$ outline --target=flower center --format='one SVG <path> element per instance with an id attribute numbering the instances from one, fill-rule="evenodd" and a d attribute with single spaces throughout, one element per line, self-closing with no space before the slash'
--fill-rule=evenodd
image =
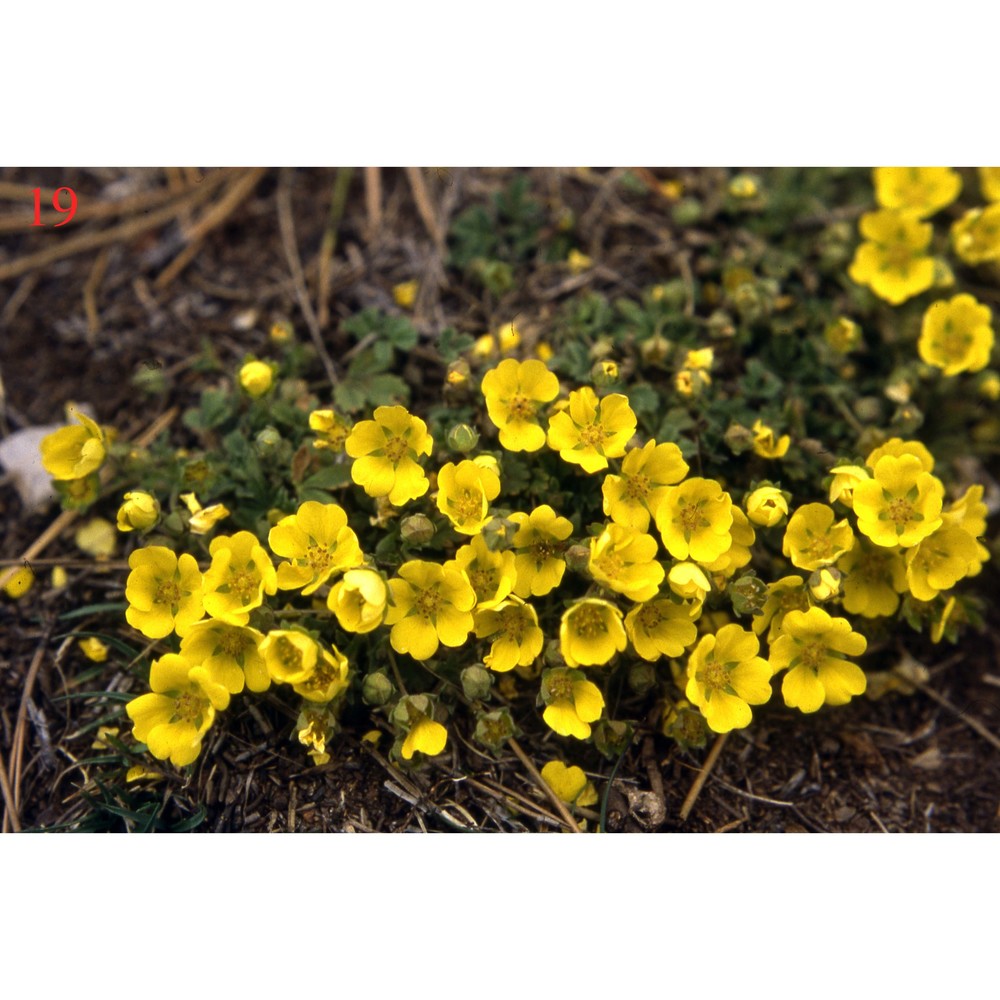
<path id="1" fill-rule="evenodd" d="M 498 588 L 498 571 L 487 568 L 471 569 L 467 571 L 471 583 L 479 601 L 484 600 L 495 594 Z"/>
<path id="2" fill-rule="evenodd" d="M 383 452 L 393 465 L 397 465 L 408 450 L 408 445 L 405 439 L 397 436 L 393 436 L 386 441 L 383 447 Z"/>
<path id="3" fill-rule="evenodd" d="M 461 522 L 480 520 L 483 516 L 483 494 L 466 488 L 458 497 L 449 501 L 451 506 Z"/>
<path id="4" fill-rule="evenodd" d="M 180 586 L 175 581 L 164 581 L 159 584 L 154 595 L 154 603 L 175 606 L 179 603 L 181 596 Z"/>
<path id="5" fill-rule="evenodd" d="M 173 721 L 195 724 L 202 713 L 203 699 L 193 690 L 183 692 L 177 697 Z"/>
<path id="6" fill-rule="evenodd" d="M 255 597 L 260 581 L 256 573 L 248 569 L 232 572 L 230 579 L 230 592 L 235 592 L 243 604 L 247 604 Z"/>
<path id="7" fill-rule="evenodd" d="M 530 420 L 534 418 L 536 403 L 523 395 L 517 394 L 508 403 L 508 407 L 509 415 L 512 420 Z"/>
<path id="8" fill-rule="evenodd" d="M 537 541 L 530 546 L 529 552 L 535 560 L 537 566 L 541 566 L 545 562 L 554 556 L 555 549 L 554 545 L 548 541 Z"/>
<path id="9" fill-rule="evenodd" d="M 332 665 L 322 656 L 318 658 L 316 666 L 313 672 L 305 682 L 303 686 L 310 690 L 319 691 L 325 691 L 337 677 Z"/>
<path id="10" fill-rule="evenodd" d="M 302 669 L 303 659 L 302 653 L 286 636 L 279 637 L 275 645 L 279 661 L 288 672 L 293 673 Z"/>
<path id="11" fill-rule="evenodd" d="M 230 656 L 236 656 L 243 652 L 251 643 L 250 639 L 238 631 L 226 629 L 219 637 L 219 642 L 218 649 L 222 652 Z"/>
<path id="12" fill-rule="evenodd" d="M 706 663 L 704 670 L 700 672 L 697 678 L 711 691 L 724 690 L 730 686 L 729 679 L 729 670 L 726 664 L 712 659 Z"/>
<path id="13" fill-rule="evenodd" d="M 329 549 L 318 545 L 310 545 L 305 552 L 305 559 L 309 566 L 317 573 L 321 573 L 328 569 L 332 561 L 332 554 Z"/>
<path id="14" fill-rule="evenodd" d="M 414 602 L 414 607 L 417 613 L 429 622 L 437 613 L 442 603 L 442 595 L 435 589 L 428 589 L 421 592 Z"/>
<path id="15" fill-rule="evenodd" d="M 704 500 L 689 504 L 681 500 L 678 515 L 673 521 L 680 524 L 685 536 L 689 538 L 692 533 L 699 528 L 708 526 L 709 522 L 703 517 L 702 510 Z"/>
<path id="16" fill-rule="evenodd" d="M 604 554 L 596 561 L 595 566 L 601 574 L 610 579 L 615 579 L 619 577 L 625 568 L 624 560 L 620 554 L 609 551 Z"/>
<path id="17" fill-rule="evenodd" d="M 564 675 L 548 679 L 547 686 L 549 697 L 554 701 L 573 701 L 573 693 L 571 677 Z"/>
<path id="18" fill-rule="evenodd" d="M 522 641 L 526 623 L 518 609 L 511 609 L 503 618 L 503 627 L 506 637 L 519 645 Z"/>
<path id="19" fill-rule="evenodd" d="M 624 481 L 624 486 L 623 499 L 634 503 L 647 500 L 650 489 L 650 483 L 649 478 L 641 474 L 630 477 L 626 477 Z"/>
<path id="20" fill-rule="evenodd" d="M 599 424 L 594 423 L 582 427 L 580 431 L 580 439 L 586 446 L 596 448 L 603 443 L 604 437 L 604 432 Z"/>
<path id="21" fill-rule="evenodd" d="M 816 671 L 826 657 L 827 651 L 826 645 L 821 641 L 813 641 L 804 645 L 800 654 L 802 664 L 808 668 Z"/>
<path id="22" fill-rule="evenodd" d="M 888 518 L 894 522 L 897 527 L 897 531 L 901 531 L 906 523 L 914 519 L 913 503 L 904 498 L 896 498 L 889 503 L 887 512 Z"/>
<path id="23" fill-rule="evenodd" d="M 644 630 L 648 632 L 654 630 L 664 618 L 653 604 L 646 604 L 642 608 L 637 617 L 638 622 Z"/>
<path id="24" fill-rule="evenodd" d="M 573 617 L 573 627 L 578 637 L 585 639 L 592 639 L 601 634 L 606 633 L 607 629 L 603 613 L 599 608 L 587 607 L 578 610 Z"/>

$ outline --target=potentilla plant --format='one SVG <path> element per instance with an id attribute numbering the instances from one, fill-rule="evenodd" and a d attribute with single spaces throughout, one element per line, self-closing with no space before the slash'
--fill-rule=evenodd
<path id="1" fill-rule="evenodd" d="M 43 460 L 67 498 L 88 495 L 109 455 L 123 492 L 117 527 L 142 542 L 129 555 L 126 621 L 154 644 L 149 689 L 126 705 L 135 737 L 158 759 L 189 765 L 232 700 L 276 689 L 298 715 L 293 737 L 316 764 L 328 762 L 344 705 L 367 706 L 393 740 L 389 754 L 406 767 L 445 752 L 460 722 L 484 748 L 497 753 L 532 713 L 567 756 L 581 740 L 614 757 L 626 749 L 635 720 L 614 717 L 613 677 L 659 708 L 660 730 L 686 747 L 751 724 L 773 698 L 805 714 L 847 704 L 868 688 L 864 655 L 901 626 L 956 641 L 964 624 L 976 621 L 976 601 L 965 585 L 989 557 L 983 484 L 959 486 L 952 470 L 896 415 L 885 427 L 853 416 L 875 408 L 847 358 L 864 343 L 859 317 L 819 315 L 807 334 L 811 378 L 849 419 L 834 441 L 807 435 L 803 408 L 746 402 L 777 399 L 783 389 L 775 370 L 743 356 L 777 294 L 744 269 L 728 271 L 713 295 L 746 311 L 738 333 L 722 318 L 666 337 L 672 292 L 661 290 L 604 315 L 585 359 L 568 333 L 529 348 L 519 335 L 454 352 L 439 404 L 421 412 L 399 400 L 396 382 L 368 384 L 365 393 L 389 392 L 384 403 L 334 388 L 333 406 L 309 392 L 290 359 L 272 365 L 250 358 L 226 390 L 211 390 L 184 422 L 207 446 L 198 453 L 158 444 L 147 454 L 113 454 L 107 430 L 84 416 L 43 443 Z M 958 197 L 952 172 L 876 172 L 880 209 L 860 221 L 863 240 L 848 273 L 894 307 L 936 288 L 930 217 Z M 884 387 L 916 412 L 916 398 L 986 369 L 995 350 L 991 311 L 969 293 L 928 305 L 916 343 L 884 345 L 898 360 Z M 557 761 L 545 766 L 561 799 L 579 805 L 593 801 L 585 776 Z M 398 345 L 412 342 L 405 326 L 366 314 L 358 329 Z M 980 257 L 989 235 L 980 223 L 974 235 Z M 955 250 L 969 256 L 961 224 Z"/>

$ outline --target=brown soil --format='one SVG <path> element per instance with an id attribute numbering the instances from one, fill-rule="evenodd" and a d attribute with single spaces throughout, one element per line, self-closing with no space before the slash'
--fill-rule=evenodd
<path id="1" fill-rule="evenodd" d="M 508 750 L 498 759 L 479 751 L 459 723 L 447 754 L 417 772 L 402 773 L 360 737 L 374 725 L 364 712 L 346 716 L 329 765 L 313 769 L 295 742 L 288 707 L 275 695 L 234 706 L 188 777 L 170 772 L 157 783 L 122 786 L 118 755 L 92 749 L 96 725 L 102 720 L 128 730 L 115 696 L 141 687 L 130 671 L 105 669 L 85 661 L 68 632 L 96 630 L 136 647 L 138 637 L 109 613 L 59 620 L 84 604 L 121 600 L 125 571 L 91 567 L 77 560 L 70 532 L 64 532 L 34 564 L 41 583 L 24 601 L 0 603 L 0 745 L 23 829 L 172 829 L 186 822 L 200 830 L 555 830 L 565 825 L 518 756 Z M 0 281 L 0 370 L 6 392 L 1 431 L 58 420 L 68 399 L 91 402 L 100 420 L 133 436 L 170 407 L 191 405 L 206 381 L 191 365 L 208 338 L 224 367 L 264 346 L 271 320 L 286 316 L 306 330 L 278 221 L 279 191 L 287 183 L 309 301 L 315 303 L 334 174 L 332 170 L 270 171 L 246 182 L 248 191 L 169 283 L 161 277 L 187 245 L 186 221 L 234 192 L 239 174 L 218 185 L 213 196 L 155 226 Z M 685 752 L 651 730 L 641 732 L 620 765 L 606 802 L 609 831 L 1000 831 L 1000 748 L 1000 677 L 995 666 L 1000 643 L 995 616 L 987 613 L 988 630 L 955 650 L 902 640 L 932 671 L 927 689 L 804 716 L 773 703 L 759 712 L 752 728 L 728 737 L 687 820 L 679 814 L 709 750 Z M 345 349 L 338 322 L 368 305 L 390 306 L 392 285 L 415 276 L 422 279 L 414 322 L 429 339 L 447 323 L 476 334 L 516 315 L 545 316 L 566 293 L 565 274 L 540 263 L 528 283 L 498 300 L 469 295 L 446 269 L 432 228 L 445 227 L 462 206 L 505 183 L 510 171 L 425 172 L 428 219 L 423 218 L 406 172 L 382 171 L 382 225 L 376 236 L 369 230 L 360 172 L 356 172 L 330 261 L 324 338 L 334 358 Z M 584 178 L 567 171 L 534 171 L 535 189 L 576 209 L 583 246 L 598 254 L 604 266 L 588 279 L 597 290 L 629 290 L 677 274 L 684 242 L 671 233 L 667 212 L 638 214 L 616 195 L 603 172 Z M 13 186 L 73 186 L 83 204 L 147 194 L 170 186 L 196 191 L 193 174 L 179 171 L 27 170 L 0 170 L 0 192 L 13 199 Z M 69 228 L 0 230 L 0 270 L 73 237 L 160 211 L 155 205 Z M 56 516 L 26 516 L 11 485 L 0 486 L 3 558 L 16 559 Z M 514 703 L 524 752 L 539 765 L 556 754 L 535 709 L 523 698 Z M 146 365 L 171 379 L 170 393 L 153 401 L 134 390 L 131 378 Z M 46 589 L 48 559 L 67 565 L 72 583 L 63 592 Z M 586 763 L 603 794 L 613 766 L 591 751 Z M 30 200 L 0 201 L 0 224 L 18 211 L 30 222 Z M 591 830 L 600 822 L 596 809 L 577 814 Z"/>

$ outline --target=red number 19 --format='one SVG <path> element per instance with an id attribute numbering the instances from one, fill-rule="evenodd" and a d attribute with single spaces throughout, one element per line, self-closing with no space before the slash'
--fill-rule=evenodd
<path id="1" fill-rule="evenodd" d="M 54 192 L 52 201 L 53 207 L 58 213 L 67 216 L 60 222 L 54 224 L 54 228 L 58 228 L 70 222 L 77 211 L 78 201 L 75 193 L 70 187 L 61 187 Z M 34 197 L 34 219 L 33 226 L 43 226 L 41 219 L 41 189 L 36 187 L 33 191 Z M 64 192 L 68 193 L 70 201 L 69 207 L 63 208 L 60 203 L 60 196 Z"/>

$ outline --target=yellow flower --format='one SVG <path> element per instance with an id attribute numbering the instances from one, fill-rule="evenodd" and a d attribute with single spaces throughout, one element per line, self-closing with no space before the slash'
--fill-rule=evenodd
<path id="1" fill-rule="evenodd" d="M 262 639 L 258 648 L 270 678 L 276 682 L 295 685 L 307 682 L 315 670 L 320 654 L 320 647 L 312 636 L 294 629 L 287 630 L 277 629 L 270 632 Z"/>
<path id="2" fill-rule="evenodd" d="M 47 472 L 56 480 L 73 480 L 82 479 L 94 472 L 102 465 L 106 455 L 106 436 L 97 423 L 76 408 L 69 407 L 68 412 L 79 420 L 82 426 L 71 426 L 63 427 L 46 436 L 42 441 L 40 447 L 42 463 Z"/>
<path id="3" fill-rule="evenodd" d="M 714 349 L 710 347 L 694 350 L 689 350 L 686 355 L 683 366 L 684 368 L 697 371 L 700 370 L 705 371 L 711 369 L 714 362 Z"/>
<path id="4" fill-rule="evenodd" d="M 6 576 L 3 588 L 6 595 L 14 600 L 18 600 L 30 591 L 35 581 L 35 576 L 32 570 L 27 566 L 23 566 Z"/>
<path id="5" fill-rule="evenodd" d="M 109 650 L 107 645 L 98 638 L 94 636 L 79 640 L 79 646 L 86 657 L 90 660 L 96 662 L 104 662 L 107 658 Z"/>
<path id="6" fill-rule="evenodd" d="M 764 423 L 759 419 L 754 422 L 752 429 L 753 439 L 753 450 L 758 456 L 769 459 L 775 459 L 782 458 L 788 451 L 791 439 L 789 435 L 776 436 L 774 429 Z"/>
<path id="7" fill-rule="evenodd" d="M 475 592 L 477 611 L 495 608 L 512 593 L 516 579 L 516 557 L 513 551 L 491 551 L 483 535 L 476 535 L 470 543 L 458 549 L 455 560 L 447 562 L 445 566 L 465 573 Z"/>
<path id="8" fill-rule="evenodd" d="M 478 535 L 489 518 L 489 505 L 500 493 L 500 481 L 497 473 L 475 461 L 466 459 L 457 464 L 448 463 L 439 470 L 437 504 L 439 510 L 450 519 L 456 531 L 470 535 Z"/>
<path id="9" fill-rule="evenodd" d="M 97 517 L 89 520 L 76 531 L 74 537 L 75 542 L 82 551 L 100 561 L 109 559 L 114 553 L 117 542 L 114 526 L 107 520 Z"/>
<path id="10" fill-rule="evenodd" d="M 336 616 L 339 624 L 345 631 L 362 634 L 370 632 L 383 622 L 388 608 L 388 585 L 380 573 L 370 568 L 353 568 L 347 570 L 341 579 L 333 585 L 327 599 L 327 605 Z"/>
<path id="11" fill-rule="evenodd" d="M 771 527 L 780 523 L 788 515 L 788 504 L 781 490 L 768 486 L 763 486 L 753 491 L 746 499 L 747 517 L 755 524 L 766 527 Z"/>
<path id="12" fill-rule="evenodd" d="M 317 449 L 327 449 L 337 454 L 344 450 L 345 443 L 352 429 L 350 424 L 332 409 L 311 411 L 309 418 L 309 428 L 317 434 L 317 438 L 312 442 L 312 446 Z"/>
<path id="13" fill-rule="evenodd" d="M 434 656 L 440 643 L 450 647 L 462 646 L 472 629 L 474 622 L 471 612 L 476 600 L 475 592 L 464 574 L 454 569 L 423 561 L 411 560 L 401 565 L 397 576 L 389 581 L 393 603 L 388 610 L 385 623 L 392 626 L 390 638 L 393 649 L 400 653 L 407 653 L 416 659 L 424 660 Z"/>
<path id="14" fill-rule="evenodd" d="M 599 400 L 592 388 L 585 387 L 570 393 L 567 409 L 553 415 L 549 423 L 547 443 L 566 462 L 580 465 L 586 473 L 592 473 L 608 467 L 608 458 L 623 457 L 628 442 L 635 433 L 637 421 L 625 395 L 614 393 Z"/>
<path id="15" fill-rule="evenodd" d="M 816 712 L 823 704 L 842 705 L 850 701 L 851 697 L 864 693 L 867 682 L 864 672 L 856 665 L 845 660 L 843 656 L 859 656 L 867 647 L 866 639 L 860 633 L 854 632 L 846 619 L 832 617 L 823 609 L 815 607 L 805 611 L 791 611 L 785 616 L 778 637 L 770 644 L 770 660 L 775 673 L 783 669 L 789 669 L 782 682 L 782 694 L 787 706 L 808 713 Z"/>
<path id="16" fill-rule="evenodd" d="M 291 322 L 287 320 L 277 320 L 271 326 L 269 332 L 269 337 L 272 342 L 278 344 L 284 344 L 290 341 L 294 335 L 294 328 Z"/>
<path id="17" fill-rule="evenodd" d="M 759 192 L 759 188 L 757 182 L 754 177 L 746 174 L 739 174 L 730 179 L 727 189 L 730 196 L 739 200 L 745 200 L 755 198 Z"/>
<path id="18" fill-rule="evenodd" d="M 478 638 L 494 637 L 490 652 L 482 660 L 487 668 L 498 672 L 506 672 L 517 666 L 530 666 L 541 653 L 544 642 L 544 635 L 539 627 L 537 615 L 534 609 L 519 598 L 512 596 L 497 605 L 494 609 L 477 610 L 475 617 L 475 631 Z"/>
<path id="19" fill-rule="evenodd" d="M 871 452 L 865 460 L 866 466 L 873 470 L 879 460 L 887 455 L 898 458 L 907 455 L 918 458 L 924 471 L 932 473 L 934 466 L 934 458 L 926 447 L 920 441 L 904 441 L 899 438 L 892 438 Z"/>
<path id="20" fill-rule="evenodd" d="M 312 594 L 334 574 L 361 565 L 364 559 L 356 534 L 348 525 L 346 512 L 338 504 L 307 501 L 300 505 L 295 514 L 284 517 L 269 531 L 268 544 L 274 553 L 290 561 L 278 564 L 276 580 L 278 589 L 301 589 L 304 596 Z"/>
<path id="21" fill-rule="evenodd" d="M 269 556 L 257 538 L 249 531 L 241 531 L 232 536 L 218 536 L 212 540 L 209 549 L 213 561 L 204 576 L 204 606 L 209 616 L 234 625 L 246 625 L 251 611 L 262 605 L 264 594 L 273 595 L 277 590 L 277 575 Z"/>
<path id="22" fill-rule="evenodd" d="M 541 768 L 541 777 L 558 798 L 568 804 L 574 804 L 583 807 L 597 804 L 598 796 L 592 782 L 588 780 L 583 770 L 577 766 L 568 766 L 559 760 L 551 760 Z"/>
<path id="23" fill-rule="evenodd" d="M 271 389 L 273 382 L 273 370 L 267 363 L 255 360 L 246 362 L 241 368 L 239 374 L 240 385 L 252 398 L 258 398 L 264 395 Z"/>
<path id="24" fill-rule="evenodd" d="M 181 640 L 180 651 L 189 661 L 206 667 L 231 694 L 239 694 L 245 687 L 254 692 L 263 692 L 270 687 L 270 677 L 259 647 L 264 638 L 263 634 L 255 629 L 214 620 L 208 620 L 194 624 Z"/>
<path id="25" fill-rule="evenodd" d="M 811 571 L 834 563 L 854 546 L 855 540 L 852 530 L 846 519 L 834 523 L 835 514 L 832 508 L 824 504 L 812 503 L 798 507 L 788 522 L 783 539 L 782 552 L 796 567 Z"/>
<path id="26" fill-rule="evenodd" d="M 908 549 L 940 528 L 943 497 L 943 486 L 940 480 L 925 470 L 920 460 L 912 455 L 893 456 L 885 455 L 875 463 L 873 479 L 859 483 L 854 487 L 854 511 L 858 519 L 858 530 L 878 545 L 889 547 L 900 546 Z"/>
<path id="27" fill-rule="evenodd" d="M 1000 167 L 977 167 L 978 171 L 981 191 L 984 199 L 991 202 L 1000 201 Z"/>
<path id="28" fill-rule="evenodd" d="M 334 646 L 329 649 L 320 649 L 314 666 L 308 677 L 293 684 L 293 690 L 303 698 L 316 703 L 329 703 L 349 686 L 349 666 L 346 657 Z"/>
<path id="29" fill-rule="evenodd" d="M 700 607 L 711 588 L 711 584 L 703 569 L 693 562 L 680 562 L 671 567 L 667 575 L 668 583 L 671 591 L 686 600 L 694 600 Z"/>
<path id="30" fill-rule="evenodd" d="M 986 531 L 986 518 L 989 510 L 983 501 L 984 487 L 980 484 L 974 484 L 968 487 L 964 495 L 951 504 L 947 510 L 942 511 L 943 527 L 960 527 L 975 539 L 979 539 Z M 979 573 L 983 563 L 989 559 L 989 551 L 977 541 L 977 558 L 974 566 L 970 568 L 968 575 L 973 576 Z"/>
<path id="31" fill-rule="evenodd" d="M 759 656 L 759 641 L 755 635 L 735 624 L 721 627 L 716 635 L 704 635 L 689 657 L 685 693 L 688 700 L 699 708 L 713 732 L 722 733 L 748 726 L 752 719 L 751 705 L 765 704 L 771 697 L 770 679 L 772 672 L 769 662 Z"/>
<path id="32" fill-rule="evenodd" d="M 193 556 L 185 553 L 179 557 L 168 548 L 161 546 L 149 546 L 132 552 L 129 558 L 130 573 L 127 579 L 125 594 L 130 606 L 126 610 L 126 618 L 130 625 L 149 638 L 163 638 L 175 629 L 182 637 L 204 614 L 202 591 L 202 575 Z"/>
<path id="33" fill-rule="evenodd" d="M 700 563 L 711 563 L 728 550 L 732 544 L 733 506 L 731 498 L 717 481 L 694 477 L 678 485 L 667 488 L 656 512 L 656 525 L 662 536 L 665 547 L 675 559 L 684 560 L 690 558 Z"/>
<path id="34" fill-rule="evenodd" d="M 179 498 L 187 507 L 191 515 L 188 526 L 191 532 L 199 535 L 208 533 L 218 523 L 230 515 L 230 511 L 221 503 L 213 504 L 206 508 L 201 505 L 194 493 L 180 494 Z"/>
<path id="35" fill-rule="evenodd" d="M 193 664 L 181 654 L 167 654 L 151 664 L 150 685 L 152 692 L 135 698 L 127 704 L 126 710 L 132 722 L 135 739 L 147 745 L 150 753 L 157 759 L 170 761 L 179 767 L 192 763 L 199 755 L 203 737 L 214 721 L 215 712 L 228 708 L 230 694 L 206 667 Z"/>
<path id="36" fill-rule="evenodd" d="M 414 279 L 395 285 L 392 290 L 393 298 L 397 305 L 404 309 L 409 310 L 413 308 L 419 287 L 419 282 Z"/>
<path id="37" fill-rule="evenodd" d="M 411 415 L 403 406 L 379 406 L 374 413 L 374 419 L 358 422 L 345 441 L 346 453 L 355 460 L 352 466 L 352 479 L 372 497 L 388 496 L 391 503 L 398 506 L 424 495 L 430 484 L 416 460 L 420 455 L 431 455 L 433 441 L 423 420 Z"/>
<path id="38" fill-rule="evenodd" d="M 146 492 L 138 491 L 132 491 L 124 494 L 124 502 L 120 507 L 117 514 L 117 526 L 119 531 L 126 532 L 134 530 L 145 530 L 151 528 L 159 519 L 160 507 L 156 498 Z"/>
<path id="39" fill-rule="evenodd" d="M 430 756 L 436 756 L 444 750 L 447 742 L 447 732 L 444 726 L 433 719 L 434 706 L 430 697 L 421 694 L 402 697 L 392 711 L 391 721 L 403 729 L 407 734 L 400 748 L 400 753 L 404 760 L 411 760 L 415 752 L 420 752 Z"/>
<path id="40" fill-rule="evenodd" d="M 575 275 L 582 273 L 593 266 L 593 261 L 589 256 L 574 248 L 569 251 L 567 258 L 567 262 L 570 272 Z"/>
<path id="41" fill-rule="evenodd" d="M 617 524 L 606 525 L 601 535 L 592 539 L 590 545 L 589 571 L 596 582 L 637 602 L 649 600 L 656 594 L 665 574 L 664 567 L 655 561 L 658 549 L 657 541 L 650 535 L 637 532 Z"/>
<path id="42" fill-rule="evenodd" d="M 996 202 L 984 208 L 978 208 L 970 210 L 954 223 L 951 230 L 952 243 L 957 254 L 964 263 L 975 265 L 1000 260 L 1000 202 Z"/>
<path id="43" fill-rule="evenodd" d="M 648 530 L 651 516 L 655 518 L 656 513 L 669 487 L 682 481 L 690 470 L 677 445 L 672 443 L 657 444 L 651 440 L 642 447 L 628 450 L 623 459 L 620 475 L 607 474 L 602 486 L 604 512 L 616 523 L 640 531 Z"/>
<path id="44" fill-rule="evenodd" d="M 924 315 L 918 346 L 920 357 L 926 363 L 941 369 L 945 376 L 952 376 L 964 371 L 977 372 L 987 366 L 994 343 L 994 332 L 991 325 L 992 313 L 989 307 L 978 302 L 971 294 L 958 294 L 949 301 L 939 300 L 931 304 Z"/>
<path id="45" fill-rule="evenodd" d="M 672 657 L 681 656 L 685 648 L 692 644 L 697 637 L 697 627 L 691 619 L 689 606 L 667 599 L 659 599 L 640 604 L 631 610 L 625 618 L 624 625 L 628 639 L 639 656 L 648 661 L 654 661 L 663 656 Z"/>
<path id="46" fill-rule="evenodd" d="M 556 668 L 542 673 L 541 696 L 546 707 L 543 713 L 543 719 L 550 728 L 558 734 L 582 740 L 588 739 L 592 732 L 590 723 L 597 721 L 601 716 L 605 703 L 600 691 L 596 685 L 586 679 L 582 671 L 562 668 Z"/>
<path id="47" fill-rule="evenodd" d="M 911 212 L 918 218 L 924 218 L 934 214 L 954 201 L 958 196 L 961 189 L 961 177 L 954 169 L 946 167 L 876 167 L 873 172 L 876 202 L 883 208 Z"/>
<path id="48" fill-rule="evenodd" d="M 864 539 L 859 539 L 858 544 L 838 561 L 837 566 L 845 574 L 842 586 L 844 607 L 846 611 L 870 618 L 893 615 L 899 606 L 901 594 L 907 590 L 905 568 L 901 554 L 897 549 L 872 545 Z"/>
<path id="49" fill-rule="evenodd" d="M 558 378 L 539 360 L 518 361 L 513 359 L 506 359 L 484 375 L 481 387 L 491 421 L 498 427 L 501 446 L 510 451 L 537 451 L 545 445 L 545 432 L 538 423 L 538 411 L 541 404 L 550 402 L 559 394 Z"/>
<path id="50" fill-rule="evenodd" d="M 969 575 L 971 570 L 978 565 L 978 546 L 975 539 L 960 527 L 943 526 L 906 553 L 906 581 L 913 596 L 919 600 L 932 601 L 939 593 L 949 590 L 961 579 Z"/>
<path id="51" fill-rule="evenodd" d="M 755 634 L 760 635 L 767 629 L 769 643 L 777 635 L 785 615 L 793 610 L 805 611 L 810 607 L 809 593 L 805 586 L 803 578 L 797 575 L 790 575 L 768 585 L 768 595 L 760 615 L 754 616 L 751 627 Z"/>
<path id="52" fill-rule="evenodd" d="M 505 355 L 514 352 L 521 343 L 521 333 L 512 321 L 501 326 L 496 336 L 489 333 L 485 334 L 477 339 L 472 349 L 474 355 L 483 359 L 491 357 L 498 352 Z"/>
<path id="53" fill-rule="evenodd" d="M 926 253 L 934 231 L 930 223 L 921 222 L 911 214 L 886 209 L 861 216 L 859 227 L 865 241 L 858 247 L 848 271 L 850 278 L 856 283 L 869 286 L 876 295 L 895 306 L 933 286 L 935 270 L 933 258 Z"/>
<path id="54" fill-rule="evenodd" d="M 566 567 L 565 561 L 561 557 L 566 539 L 572 534 L 573 528 L 569 520 L 556 514 L 551 506 L 543 504 L 533 510 L 530 515 L 522 512 L 515 512 L 510 515 L 510 520 L 519 526 L 513 539 L 515 554 L 516 580 L 513 593 L 522 598 L 533 596 L 544 596 L 560 584 Z"/>
<path id="55" fill-rule="evenodd" d="M 563 614 L 560 626 L 560 647 L 564 660 L 570 667 L 604 665 L 618 652 L 623 652 L 628 644 L 620 610 L 608 601 L 596 598 L 587 598 L 574 603 Z"/>
<path id="56" fill-rule="evenodd" d="M 829 499 L 830 503 L 838 501 L 847 507 L 853 509 L 853 491 L 856 484 L 861 481 L 870 479 L 870 475 L 866 469 L 860 466 L 846 465 L 839 465 L 829 470 L 833 475 L 829 489 Z"/>

